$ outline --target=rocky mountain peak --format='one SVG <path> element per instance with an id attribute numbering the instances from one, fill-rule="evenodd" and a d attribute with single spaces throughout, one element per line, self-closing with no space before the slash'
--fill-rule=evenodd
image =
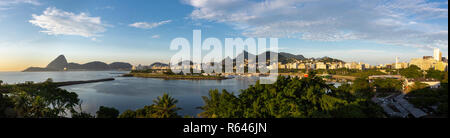
<path id="1" fill-rule="evenodd" d="M 48 64 L 46 68 L 48 69 L 55 70 L 63 70 L 68 67 L 68 63 L 64 55 L 61 55 L 59 56 L 51 62 Z"/>

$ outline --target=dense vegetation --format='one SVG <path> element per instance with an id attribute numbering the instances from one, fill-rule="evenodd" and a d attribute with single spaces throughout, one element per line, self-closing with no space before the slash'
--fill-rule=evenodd
<path id="1" fill-rule="evenodd" d="M 409 66 L 408 68 L 402 69 L 399 70 L 400 75 L 405 76 L 407 78 L 412 78 L 414 79 L 423 78 L 423 74 L 422 70 L 418 67 L 414 65 Z"/>
<path id="2" fill-rule="evenodd" d="M 411 92 L 407 94 L 407 97 L 410 102 L 415 105 L 414 106 L 431 111 L 435 111 L 434 115 L 439 116 L 448 117 L 448 76 L 445 76 L 443 80 L 442 78 L 441 84 L 441 88 L 437 89 L 433 89 L 429 88 L 426 84 L 420 83 L 415 83 L 413 87 Z"/>
<path id="3" fill-rule="evenodd" d="M 58 88 L 50 79 L 42 83 L 36 83 L 28 82 L 23 84 L 11 85 L 0 85 L 0 117 L 27 118 L 57 118 L 64 117 L 70 114 L 74 114 L 77 115 L 82 114 L 81 108 L 79 108 L 81 103 L 76 93 L 71 92 Z"/>
<path id="4" fill-rule="evenodd" d="M 119 112 L 116 108 L 100 106 L 99 110 L 96 113 L 96 117 L 90 114 L 82 111 L 81 102 L 76 93 L 70 92 L 60 88 L 50 79 L 42 83 L 35 83 L 29 82 L 21 84 L 11 85 L 0 85 L 0 118 L 64 118 L 68 117 L 77 118 L 134 118 L 173 118 L 180 117 L 176 112 L 182 108 L 176 107 L 177 100 L 166 94 L 154 100 L 154 104 L 135 111 L 127 110 L 119 116 Z"/>
<path id="5" fill-rule="evenodd" d="M 108 107 L 100 106 L 98 111 L 96 112 L 97 116 L 97 118 L 117 118 L 119 115 L 119 111 L 117 109 L 110 107 Z"/>
<path id="6" fill-rule="evenodd" d="M 205 105 L 200 108 L 205 111 L 198 115 L 199 117 L 214 118 L 372 118 L 384 116 L 382 109 L 367 98 L 351 92 L 359 88 L 352 88 L 349 84 L 336 88 L 331 85 L 327 84 L 322 79 L 311 74 L 312 77 L 300 79 L 296 78 L 287 78 L 280 76 L 275 84 L 265 85 L 258 83 L 245 90 L 238 96 L 224 90 L 220 92 L 217 90 L 211 90 L 208 97 L 203 97 Z"/>
<path id="7" fill-rule="evenodd" d="M 429 69 L 431 70 L 426 71 L 426 73 L 425 77 L 430 79 L 434 79 L 445 82 L 448 82 L 448 72 L 438 71 L 440 70 Z"/>
<path id="8" fill-rule="evenodd" d="M 401 93 L 403 89 L 403 84 L 404 82 L 400 80 L 388 78 L 386 79 L 375 79 L 371 84 L 374 88 L 376 90 L 377 94 L 386 95 L 394 93 Z"/>

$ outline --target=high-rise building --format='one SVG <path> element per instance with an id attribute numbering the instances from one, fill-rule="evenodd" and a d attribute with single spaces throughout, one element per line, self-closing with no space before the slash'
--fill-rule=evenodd
<path id="1" fill-rule="evenodd" d="M 399 69 L 400 68 L 399 63 L 399 57 L 394 58 L 396 59 L 395 64 L 395 69 Z"/>
<path id="2" fill-rule="evenodd" d="M 434 51 L 433 58 L 438 61 L 441 61 L 442 60 L 441 56 L 442 58 L 442 53 L 441 53 L 439 48 L 435 48 Z"/>

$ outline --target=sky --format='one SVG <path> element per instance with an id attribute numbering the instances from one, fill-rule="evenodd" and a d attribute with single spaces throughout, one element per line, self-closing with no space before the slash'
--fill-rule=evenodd
<path id="1" fill-rule="evenodd" d="M 295 54 L 301 54 L 307 57 L 322 57 L 326 56 L 341 59 L 348 62 L 354 61 L 368 63 L 372 65 L 394 63 L 396 55 L 402 61 L 408 61 L 412 58 L 419 58 L 423 56 L 432 56 L 434 48 L 440 48 L 444 56 L 448 57 L 448 0 L 295 0 L 114 0 L 0 0 L 0 71 L 19 71 L 31 66 L 36 67 L 45 67 L 48 63 L 59 55 L 64 54 L 69 62 L 84 63 L 93 61 L 114 62 L 128 62 L 134 65 L 140 64 L 147 65 L 157 62 L 169 62 L 171 57 L 177 52 L 169 49 L 171 41 L 178 37 L 187 38 L 192 44 L 192 36 L 193 30 L 201 30 L 203 40 L 209 37 L 219 38 L 223 41 L 227 38 L 265 38 L 274 37 L 279 38 L 279 51 Z"/>

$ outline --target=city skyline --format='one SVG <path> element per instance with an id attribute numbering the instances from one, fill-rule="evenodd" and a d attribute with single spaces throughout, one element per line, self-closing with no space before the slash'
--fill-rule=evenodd
<path id="1" fill-rule="evenodd" d="M 157 62 L 168 63 L 171 56 L 177 52 L 169 50 L 171 40 L 178 37 L 191 38 L 193 29 L 202 29 L 203 40 L 209 37 L 225 38 L 248 37 L 279 37 L 280 52 L 285 52 L 303 55 L 307 58 L 328 56 L 350 62 L 354 61 L 368 63 L 372 65 L 395 63 L 395 58 L 399 57 L 401 62 L 408 62 L 413 58 L 420 58 L 424 56 L 433 56 L 433 48 L 441 48 L 443 58 L 448 56 L 448 0 L 418 0 L 408 1 L 396 0 L 387 2 L 380 0 L 365 2 L 349 0 L 338 3 L 326 1 L 275 0 L 269 1 L 257 0 L 245 1 L 237 0 L 233 1 L 225 0 L 177 0 L 135 1 L 126 3 L 114 0 L 78 1 L 11 0 L 13 1 L 0 0 L 0 37 L 0 71 L 20 71 L 31 66 L 39 67 L 44 66 L 51 60 L 62 53 L 70 58 L 69 62 L 85 63 L 91 61 L 101 61 L 109 63 L 116 61 L 123 62 L 129 62 L 134 65 L 141 64 L 147 65 Z M 352 11 L 345 9 L 350 7 Z"/>

